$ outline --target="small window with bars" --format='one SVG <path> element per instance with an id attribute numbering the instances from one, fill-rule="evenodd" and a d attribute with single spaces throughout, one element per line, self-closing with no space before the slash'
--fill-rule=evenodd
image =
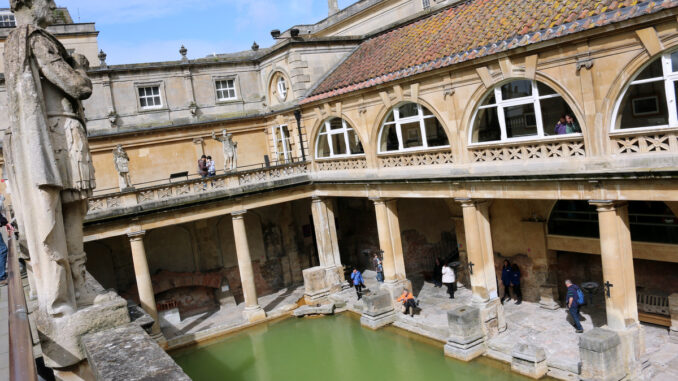
<path id="1" fill-rule="evenodd" d="M 139 99 L 139 104 L 142 109 L 157 108 L 162 107 L 162 102 L 160 94 L 160 86 L 149 86 L 145 87 L 138 87 Z"/>
<path id="2" fill-rule="evenodd" d="M 232 100 L 236 99 L 235 80 L 233 79 L 228 79 L 224 80 L 215 80 L 217 99 L 220 101 Z"/>
<path id="3" fill-rule="evenodd" d="M 0 16 L 0 28 L 12 28 L 16 26 L 15 18 L 13 14 L 9 13 L 1 13 Z"/>

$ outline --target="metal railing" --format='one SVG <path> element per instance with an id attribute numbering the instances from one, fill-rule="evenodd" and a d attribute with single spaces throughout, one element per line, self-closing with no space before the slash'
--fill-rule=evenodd
<path id="1" fill-rule="evenodd" d="M 8 300 L 9 348 L 9 357 L 10 381 L 37 381 L 37 373 L 35 361 L 33 353 L 33 345 L 30 328 L 27 307 L 17 254 L 16 241 L 14 237 L 9 237 L 7 241 L 8 253 Z"/>

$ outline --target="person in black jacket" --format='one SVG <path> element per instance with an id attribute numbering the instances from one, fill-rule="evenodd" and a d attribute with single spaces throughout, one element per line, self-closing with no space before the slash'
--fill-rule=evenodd
<path id="1" fill-rule="evenodd" d="M 438 288 L 442 286 L 442 270 L 443 266 L 439 257 L 435 258 L 435 263 L 433 271 L 433 275 L 434 283 L 435 287 L 439 287 Z"/>
<path id="2" fill-rule="evenodd" d="M 504 287 L 504 293 L 501 299 L 502 304 L 505 300 L 509 300 L 511 299 L 509 291 L 510 287 L 511 279 L 511 266 L 509 260 L 504 260 L 502 270 L 501 280 Z"/>
<path id="3" fill-rule="evenodd" d="M 7 284 L 7 279 L 6 266 L 8 249 L 1 235 L 0 236 L 0 286 L 3 286 Z M 12 226 L 4 216 L 0 212 L 0 225 L 5 226 L 9 234 L 12 234 L 13 230 Z"/>
<path id="4" fill-rule="evenodd" d="M 522 303 L 522 295 L 520 283 L 521 274 L 518 265 L 514 263 L 511 267 L 511 281 L 510 281 L 513 291 L 513 292 L 517 299 L 516 304 L 518 305 Z"/>

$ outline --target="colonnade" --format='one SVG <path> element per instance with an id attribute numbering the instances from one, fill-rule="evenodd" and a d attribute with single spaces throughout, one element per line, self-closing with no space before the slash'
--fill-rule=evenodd
<path id="1" fill-rule="evenodd" d="M 599 218 L 600 242 L 608 327 L 620 331 L 638 325 L 633 262 L 627 207 L 626 203 L 606 200 L 591 200 L 591 204 L 597 207 Z M 461 205 L 463 216 L 463 227 L 466 249 L 466 271 L 469 276 L 473 302 L 488 309 L 488 317 L 498 318 L 492 310 L 500 309 L 492 243 L 489 209 L 492 200 L 464 198 L 454 200 Z M 374 204 L 380 249 L 383 253 L 384 285 L 395 292 L 396 286 L 405 286 L 409 284 L 406 276 L 397 205 L 397 199 L 371 198 Z M 345 283 L 338 242 L 335 220 L 335 199 L 318 197 L 310 200 L 320 265 L 325 269 L 330 287 L 341 288 Z M 266 318 L 266 312 L 259 306 L 244 218 L 246 211 L 232 213 L 233 229 L 239 270 L 245 304 L 244 315 L 248 321 L 255 322 Z M 144 231 L 128 234 L 141 305 L 156 321 L 152 328 L 153 335 L 161 336 L 157 321 L 158 315 L 143 241 Z M 499 315 L 499 328 L 501 331 L 502 319 Z"/>

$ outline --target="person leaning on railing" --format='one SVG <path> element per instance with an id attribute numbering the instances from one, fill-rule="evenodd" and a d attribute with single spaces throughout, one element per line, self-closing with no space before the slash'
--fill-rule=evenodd
<path id="1" fill-rule="evenodd" d="M 3 237 L 0 234 L 0 286 L 4 286 L 7 285 L 7 275 L 6 268 L 8 248 L 4 241 Z M 1 212 L 0 214 L 0 225 L 5 226 L 7 230 L 8 234 L 12 234 L 14 230 L 12 226 L 4 216 Z"/>

